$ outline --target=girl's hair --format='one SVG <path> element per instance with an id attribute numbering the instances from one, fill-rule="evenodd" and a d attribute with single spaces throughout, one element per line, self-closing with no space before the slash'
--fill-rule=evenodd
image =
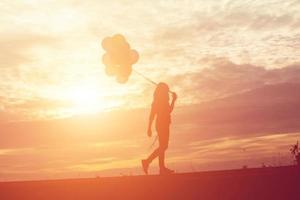
<path id="1" fill-rule="evenodd" d="M 169 87 L 166 83 L 160 82 L 157 86 L 154 92 L 153 97 L 153 103 L 155 104 L 159 103 L 157 104 L 162 104 L 169 103 L 169 96 L 168 91 L 169 93 Z"/>

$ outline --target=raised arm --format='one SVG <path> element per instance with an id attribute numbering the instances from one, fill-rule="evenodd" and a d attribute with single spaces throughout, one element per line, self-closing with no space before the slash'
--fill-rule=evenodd
<path id="1" fill-rule="evenodd" d="M 177 94 L 174 92 L 172 92 L 172 101 L 170 107 L 170 112 L 172 112 L 173 111 L 175 102 L 177 98 Z"/>
<path id="2" fill-rule="evenodd" d="M 152 127 L 151 129 L 152 125 L 152 124 L 156 115 L 156 110 L 154 105 L 152 105 L 150 114 L 149 118 L 148 129 L 147 133 L 150 138 L 152 135 Z"/>

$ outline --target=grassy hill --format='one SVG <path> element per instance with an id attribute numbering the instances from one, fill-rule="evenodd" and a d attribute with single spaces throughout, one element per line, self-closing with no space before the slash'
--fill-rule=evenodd
<path id="1" fill-rule="evenodd" d="M 136 199 L 155 200 L 159 199 L 164 200 L 168 199 L 175 200 L 197 199 L 212 200 L 218 199 L 223 200 L 243 200 L 247 199 L 260 200 L 272 200 L 276 199 L 287 200 L 293 199 L 300 200 L 300 169 L 293 166 L 286 167 L 275 167 L 219 171 L 201 172 L 176 174 L 167 176 L 150 175 L 148 176 L 135 176 L 113 177 L 97 178 L 58 180 L 27 181 L 21 182 L 6 182 L 0 183 L 0 200 L 7 200 L 13 199 L 32 200 L 36 199 L 41 200 L 59 200 L 96 199 L 98 200 L 103 199 L 107 200 L 114 199 Z"/>

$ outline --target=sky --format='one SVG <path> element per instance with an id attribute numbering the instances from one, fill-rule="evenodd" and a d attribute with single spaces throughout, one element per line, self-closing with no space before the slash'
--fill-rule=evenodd
<path id="1" fill-rule="evenodd" d="M 77 0 L 8 1 L 2 0 L 0 6 L 0 181 L 42 179 L 70 178 L 136 174 L 141 174 L 140 160 L 151 152 L 150 146 L 153 140 L 146 137 L 147 121 L 155 87 L 134 72 L 126 84 L 120 84 L 106 75 L 102 61 L 103 50 L 100 44 L 103 38 L 118 33 L 123 34 L 133 48 L 139 52 L 140 58 L 134 68 L 156 82 L 165 82 L 179 95 L 172 118 L 170 147 L 167 156 L 168 165 L 178 172 L 253 167 L 287 165 L 293 162 L 288 149 L 300 138 L 300 96 L 295 92 L 300 90 L 300 1 L 296 0 L 161 0 L 150 1 L 142 0 L 81 1 Z M 154 163 L 151 173 L 157 173 Z"/>

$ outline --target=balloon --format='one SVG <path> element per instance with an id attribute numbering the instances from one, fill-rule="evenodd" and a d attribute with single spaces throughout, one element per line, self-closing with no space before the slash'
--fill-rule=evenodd
<path id="1" fill-rule="evenodd" d="M 124 36 L 120 34 L 115 34 L 113 37 L 114 40 L 120 42 L 126 42 L 126 40 Z"/>
<path id="2" fill-rule="evenodd" d="M 102 62 L 106 65 L 104 66 L 109 66 L 107 67 L 112 66 L 113 66 L 113 64 L 110 57 L 106 52 L 102 57 Z"/>
<path id="3" fill-rule="evenodd" d="M 101 44 L 103 48 L 106 52 L 102 57 L 102 61 L 106 67 L 105 66 L 105 71 L 108 76 L 115 76 L 117 81 L 120 83 L 126 83 L 128 80 L 132 72 L 132 65 L 136 63 L 139 59 L 139 55 L 137 51 L 133 49 L 131 49 L 129 44 L 124 36 L 120 34 L 116 34 L 111 37 L 106 37 L 103 39 Z"/>
<path id="4" fill-rule="evenodd" d="M 107 37 L 103 39 L 101 44 L 103 49 L 107 51 L 111 50 L 110 49 L 111 43 L 111 38 L 109 37 Z"/>
<path id="5" fill-rule="evenodd" d="M 111 55 L 112 62 L 116 64 L 121 65 L 131 64 L 130 61 L 131 60 L 127 58 L 129 58 L 129 53 L 128 51 L 125 51 L 121 52 L 115 52 L 115 53 Z"/>
<path id="6" fill-rule="evenodd" d="M 128 77 L 126 77 L 118 76 L 117 78 L 117 82 L 123 84 L 127 82 L 128 81 Z"/>
<path id="7" fill-rule="evenodd" d="M 122 66 L 124 67 L 119 67 L 118 73 L 117 76 L 124 76 L 129 77 L 132 71 L 132 67 L 130 66 Z"/>
<path id="8" fill-rule="evenodd" d="M 107 67 L 106 66 L 105 71 L 108 76 L 114 76 L 115 75 L 117 70 L 116 67 Z"/>
<path id="9" fill-rule="evenodd" d="M 110 41 L 113 46 L 113 47 L 112 51 L 117 52 L 122 52 L 126 51 L 130 49 L 130 47 L 126 40 L 124 36 L 120 34 L 117 34 L 113 36 Z"/>
<path id="10" fill-rule="evenodd" d="M 131 63 L 134 64 L 138 61 L 139 57 L 139 55 L 137 51 L 135 50 L 131 50 L 130 54 L 131 58 Z"/>

